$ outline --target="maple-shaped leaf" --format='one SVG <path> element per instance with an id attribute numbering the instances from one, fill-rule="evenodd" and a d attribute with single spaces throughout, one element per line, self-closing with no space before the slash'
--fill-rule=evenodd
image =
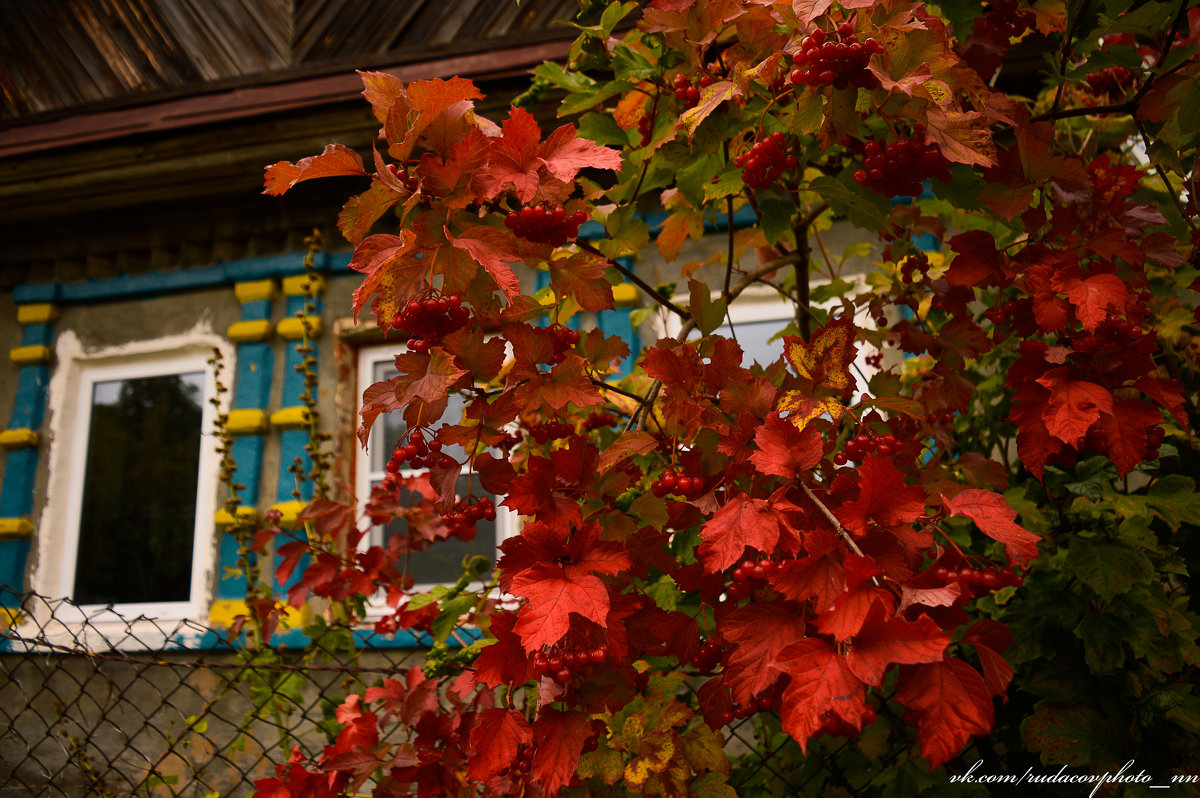
<path id="1" fill-rule="evenodd" d="M 854 728 L 861 729 L 867 713 L 866 688 L 850 668 L 845 658 L 838 654 L 830 644 L 818 638 L 807 638 L 791 645 L 779 652 L 775 667 L 789 676 L 790 680 L 781 703 L 782 728 L 800 744 L 802 751 L 806 751 L 807 742 L 824 724 L 830 715 L 835 715 Z"/>
<path id="2" fill-rule="evenodd" d="M 578 355 L 568 354 L 548 372 L 536 372 L 531 378 L 517 388 L 516 399 L 527 407 L 533 409 L 546 408 L 555 413 L 563 410 L 570 403 L 579 408 L 585 408 L 604 403 L 604 398 L 585 370 L 584 361 Z"/>
<path id="3" fill-rule="evenodd" d="M 416 233 L 406 228 L 399 235 L 379 234 L 368 237 L 355 250 L 350 266 L 367 275 L 362 284 L 353 291 L 354 317 L 356 321 L 362 309 L 375 294 L 380 294 L 371 304 L 382 326 L 388 325 L 393 314 L 406 302 L 427 287 L 428 264 L 418 257 L 419 249 L 416 244 Z"/>
<path id="4" fill-rule="evenodd" d="M 795 560 L 786 560 L 768 577 L 770 585 L 788 599 L 802 601 L 812 598 L 815 612 L 823 612 L 832 606 L 846 588 L 844 571 L 840 558 L 831 553 L 825 555 Z"/>
<path id="5" fill-rule="evenodd" d="M 990 130 L 989 122 L 983 114 L 977 111 L 961 112 L 952 109 L 944 110 L 935 105 L 926 108 L 926 137 L 939 145 L 942 154 L 950 161 L 975 166 L 988 167 L 996 165 L 996 150 Z"/>
<path id="6" fill-rule="evenodd" d="M 843 525 L 852 532 L 861 535 L 866 533 L 871 522 L 890 528 L 911 524 L 924 514 L 926 493 L 920 486 L 906 486 L 903 475 L 889 457 L 872 454 L 867 456 L 856 472 L 859 488 L 858 496 L 852 501 L 843 503 L 837 513 Z"/>
<path id="7" fill-rule="evenodd" d="M 412 426 L 426 426 L 439 418 L 444 411 L 449 392 L 468 372 L 456 365 L 452 356 L 438 346 L 427 353 L 406 353 L 395 356 L 395 364 L 400 376 L 393 378 L 398 401 L 401 407 L 420 401 L 429 407 L 430 411 L 422 416 L 424 422 Z M 440 407 L 436 414 L 432 411 Z"/>
<path id="8" fill-rule="evenodd" d="M 1050 371 L 1037 379 L 1037 383 L 1048 389 L 1050 394 L 1042 415 L 1047 429 L 1050 433 L 1064 442 L 1073 445 L 1082 440 L 1090 426 L 1098 420 L 1102 413 L 1112 414 L 1114 401 L 1112 393 L 1105 387 L 1089 381 L 1070 379 L 1068 367 L 1061 367 Z"/>
<path id="9" fill-rule="evenodd" d="M 621 433 L 613 443 L 606 447 L 600 457 L 597 467 L 600 473 L 606 473 L 628 457 L 645 454 L 657 448 L 658 442 L 654 436 L 642 430 L 629 430 Z"/>
<path id="10" fill-rule="evenodd" d="M 760 450 L 750 455 L 749 460 L 759 472 L 794 479 L 814 468 L 820 461 L 823 455 L 823 442 L 820 434 L 813 429 L 798 430 L 794 425 L 773 412 L 757 430 L 754 440 Z"/>
<path id="11" fill-rule="evenodd" d="M 529 723 L 521 713 L 514 709 L 496 707 L 484 710 L 476 716 L 476 721 L 470 732 L 470 741 L 474 754 L 469 758 L 467 774 L 472 780 L 483 781 L 510 768 L 517 757 L 518 749 L 521 744 L 531 742 L 532 731 Z"/>
<path id="12" fill-rule="evenodd" d="M 375 181 L 365 192 L 349 199 L 338 216 L 338 228 L 346 239 L 357 246 L 367 234 L 376 221 L 402 198 L 401 194 L 379 181 Z"/>
<path id="13" fill-rule="evenodd" d="M 534 722 L 532 728 L 535 751 L 531 773 L 548 796 L 555 796 L 562 787 L 569 783 L 574 775 L 587 738 L 592 734 L 592 727 L 587 715 L 577 710 L 562 711 L 543 707 Z"/>
<path id="14" fill-rule="evenodd" d="M 715 82 L 701 90 L 699 100 L 696 105 L 684 112 L 679 119 L 679 126 L 688 132 L 689 139 L 694 135 L 696 130 L 702 122 L 722 105 L 736 97 L 742 96 L 745 92 L 736 82 L 728 80 L 723 80 Z"/>
<path id="15" fill-rule="evenodd" d="M 557 258 L 549 262 L 551 284 L 557 296 L 572 296 L 584 310 L 593 312 L 612 309 L 614 305 L 612 286 L 605 278 L 606 260 L 586 252 L 575 252 L 564 258 Z"/>
<path id="16" fill-rule="evenodd" d="M 471 105 L 463 102 L 484 97 L 470 80 L 458 77 L 411 82 L 407 87 L 368 78 L 368 74 L 362 73 L 366 87 L 364 93 L 372 103 L 378 117 L 384 107 L 383 134 L 389 143 L 388 154 L 399 163 L 409 159 L 418 141 L 430 126 L 448 111 L 461 117 L 470 111 Z"/>
<path id="17" fill-rule="evenodd" d="M 1119 476 L 1123 477 L 1145 459 L 1147 440 L 1147 429 L 1162 422 L 1161 412 L 1156 408 L 1136 399 L 1123 399 L 1115 402 L 1112 412 L 1101 416 L 1098 425 L 1106 432 L 1107 454 L 1117 468 Z"/>
<path id="18" fill-rule="evenodd" d="M 558 643 L 571 628 L 570 615 L 575 614 L 604 627 L 609 607 L 609 595 L 607 587 L 598 577 L 588 573 L 567 574 L 561 566 L 541 562 L 512 579 L 512 592 L 529 600 L 521 609 L 514 631 L 519 635 L 526 650 L 531 651 Z"/>
<path id="19" fill-rule="evenodd" d="M 321 155 L 304 158 L 294 164 L 286 161 L 281 161 L 266 168 L 264 194 L 279 196 L 285 193 L 297 183 L 320 177 L 366 175 L 362 158 L 353 150 L 340 144 L 328 144 Z"/>
<path id="20" fill-rule="evenodd" d="M 414 666 L 405 672 L 403 681 L 392 678 L 385 678 L 382 684 L 368 688 L 363 699 L 368 702 L 382 701 L 383 717 L 385 722 L 393 715 L 406 726 L 413 726 L 427 713 L 436 711 L 438 704 L 438 680 L 426 678 L 421 668 Z"/>
<path id="21" fill-rule="evenodd" d="M 793 539 L 796 534 L 780 510 L 770 501 L 739 494 L 722 506 L 701 529 L 702 542 L 697 553 L 709 574 L 723 571 L 742 559 L 744 549 L 748 546 L 760 552 L 768 554 L 776 550 L 782 535 Z"/>
<path id="22" fill-rule="evenodd" d="M 808 424 L 824 415 L 828 414 L 835 425 L 840 420 L 845 410 L 840 400 L 832 396 L 814 397 L 800 390 L 787 391 L 781 398 L 776 408 L 779 413 L 787 413 L 787 420 L 800 431 L 806 430 Z"/>
<path id="23" fill-rule="evenodd" d="M 858 634 L 875 605 L 880 605 L 885 615 L 891 615 L 895 607 L 895 601 L 891 594 L 878 588 L 861 586 L 856 589 L 847 591 L 837 598 L 832 608 L 818 616 L 816 626 L 819 633 L 832 636 L 835 640 L 844 641 Z"/>
<path id="24" fill-rule="evenodd" d="M 800 376 L 809 380 L 816 386 L 824 386 L 840 392 L 852 390 L 855 383 L 849 369 L 858 351 L 854 344 L 855 328 L 849 317 L 841 317 L 830 321 L 814 333 L 807 343 L 794 336 L 784 337 L 786 358 Z"/>
<path id="25" fill-rule="evenodd" d="M 890 664 L 916 664 L 939 661 L 950 641 L 950 635 L 939 628 L 931 618 L 923 616 L 914 621 L 887 616 L 886 606 L 876 603 L 871 608 L 858 634 L 854 637 L 847 661 L 850 668 L 865 684 L 881 687 L 884 673 Z"/>
<path id="26" fill-rule="evenodd" d="M 1007 649 L 1014 640 L 1012 632 L 1000 622 L 990 619 L 980 619 L 968 629 L 960 642 L 973 645 L 979 658 L 985 683 L 992 694 L 998 696 L 1004 694 L 1013 677 L 1013 669 L 999 653 Z"/>
<path id="27" fill-rule="evenodd" d="M 1024 565 L 1037 556 L 1037 545 L 1039 536 L 1016 523 L 1016 512 L 1001 495 L 985 490 L 972 488 L 960 492 L 951 498 L 943 496 L 943 503 L 948 514 L 970 518 L 984 534 L 1004 544 L 1006 555 L 1013 565 Z"/>
<path id="28" fill-rule="evenodd" d="M 922 755 L 935 769 L 957 755 L 972 737 L 990 732 L 994 719 L 992 699 L 984 680 L 976 670 L 962 660 L 953 659 L 924 665 L 898 686 L 895 699 L 909 708 L 905 720 L 915 719 Z"/>
<path id="29" fill-rule="evenodd" d="M 523 683 L 534 677 L 528 658 L 519 638 L 513 631 L 517 618 L 516 613 L 499 613 L 492 616 L 489 632 L 496 638 L 494 642 L 482 649 L 473 666 L 475 679 L 480 683 L 493 688 L 503 684 L 515 685 Z"/>
<path id="30" fill-rule="evenodd" d="M 1124 281 L 1114 274 L 1097 274 L 1085 277 L 1077 276 L 1069 273 L 1058 272 L 1050 283 L 1056 290 L 1066 294 L 1067 298 L 1075 308 L 1075 315 L 1086 331 L 1093 332 L 1108 316 L 1110 307 L 1119 310 L 1124 308 L 1128 297 L 1128 289 Z"/>
<path id="31" fill-rule="evenodd" d="M 466 252 L 475 260 L 485 268 L 503 294 L 510 300 L 520 294 L 520 281 L 509 264 L 523 259 L 518 241 L 510 234 L 485 225 L 475 225 L 456 237 L 446 228 L 446 237 L 451 245 Z"/>
<path id="32" fill-rule="evenodd" d="M 548 172 L 560 181 L 569 182 L 584 168 L 610 169 L 620 171 L 622 167 L 622 157 L 620 151 L 601 146 L 590 140 L 578 137 L 576 129 L 571 124 L 565 124 L 554 130 L 537 152 L 538 159 Z"/>
<path id="33" fill-rule="evenodd" d="M 724 680 L 731 690 L 735 701 L 743 704 L 773 684 L 779 678 L 779 670 L 774 667 L 780 652 L 789 645 L 804 638 L 806 625 L 800 614 L 779 604 L 751 603 L 734 610 L 719 620 L 720 635 L 731 647 L 725 666 Z"/>

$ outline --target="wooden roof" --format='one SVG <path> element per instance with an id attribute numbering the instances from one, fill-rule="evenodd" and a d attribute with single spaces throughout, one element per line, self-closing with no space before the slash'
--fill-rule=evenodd
<path id="1" fill-rule="evenodd" d="M 376 66 L 406 63 L 570 36 L 571 31 L 555 21 L 571 18 L 578 9 L 577 0 L 447 0 L 35 0 L 0 0 L 0 127 L 79 110 L 125 105 L 240 86 L 259 85 Z"/>

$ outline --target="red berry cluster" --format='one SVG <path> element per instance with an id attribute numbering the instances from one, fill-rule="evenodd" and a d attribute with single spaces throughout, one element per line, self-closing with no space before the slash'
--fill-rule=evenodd
<path id="1" fill-rule="evenodd" d="M 695 498 L 705 493 L 705 478 L 701 476 L 692 476 L 677 473 L 673 470 L 665 470 L 651 486 L 651 490 L 656 497 L 662 498 L 669 494 L 681 495 L 687 498 Z"/>
<path id="2" fill-rule="evenodd" d="M 674 76 L 673 81 L 674 94 L 685 109 L 693 108 L 699 103 L 701 89 L 711 86 L 713 81 L 709 75 L 703 75 L 695 82 L 685 74 L 680 73 Z"/>
<path id="3" fill-rule="evenodd" d="M 461 540 L 474 540 L 477 522 L 481 520 L 494 521 L 496 517 L 496 511 L 492 501 L 488 496 L 476 497 L 467 496 L 457 501 L 450 511 L 444 514 L 442 519 L 451 536 L 455 537 Z"/>
<path id="4" fill-rule="evenodd" d="M 957 569 L 940 566 L 933 571 L 935 578 L 947 584 L 957 582 L 960 586 L 963 596 L 969 599 L 985 594 L 1006 586 L 1019 586 L 1023 580 L 1010 566 L 999 570 L 979 569 L 967 566 Z"/>
<path id="5" fill-rule="evenodd" d="M 1123 66 L 1106 67 L 1096 73 L 1088 74 L 1086 78 L 1089 93 L 1094 96 L 1114 100 L 1121 100 L 1130 89 L 1133 83 L 1131 71 Z"/>
<path id="6" fill-rule="evenodd" d="M 876 352 L 865 357 L 865 362 L 870 368 L 877 369 L 881 368 L 882 364 L 883 352 Z"/>
<path id="7" fill-rule="evenodd" d="M 731 576 L 732 581 L 725 591 L 729 600 L 735 602 L 747 597 L 760 587 L 762 582 L 776 570 L 778 564 L 767 558 L 763 558 L 757 561 L 745 560 L 733 569 Z"/>
<path id="8" fill-rule="evenodd" d="M 880 87 L 878 79 L 866 68 L 872 55 L 884 53 L 882 45 L 874 38 L 869 38 L 860 43 L 852 23 L 842 22 L 833 34 L 828 34 L 821 28 L 814 29 L 801 41 L 801 49 L 792 56 L 796 68 L 788 75 L 792 85 L 831 86 L 839 90 L 853 86 L 858 88 L 873 89 Z"/>
<path id="9" fill-rule="evenodd" d="M 748 152 L 737 156 L 733 160 L 733 165 L 743 169 L 742 177 L 745 184 L 755 189 L 763 189 L 776 182 L 785 169 L 795 168 L 797 161 L 794 155 L 786 154 L 786 136 L 780 131 L 757 141 Z"/>
<path id="10" fill-rule="evenodd" d="M 539 444 L 544 444 L 551 440 L 559 439 L 568 437 L 573 434 L 574 430 L 572 426 L 565 422 L 547 422 L 545 423 L 533 425 L 529 427 L 529 435 Z"/>
<path id="11" fill-rule="evenodd" d="M 701 645 L 697 653 L 693 656 L 691 663 L 699 672 L 707 674 L 715 670 L 723 658 L 724 650 L 722 644 L 710 639 Z"/>
<path id="12" fill-rule="evenodd" d="M 398 440 L 391 457 L 384 469 L 390 474 L 399 474 L 407 461 L 409 468 L 416 469 L 438 466 L 444 468 L 452 468 L 456 463 L 450 456 L 441 452 L 442 444 L 436 440 L 426 442 L 422 433 L 418 428 L 411 432 L 407 445 Z"/>
<path id="13" fill-rule="evenodd" d="M 742 720 L 758 713 L 773 710 L 779 708 L 781 697 L 781 684 L 777 682 L 763 692 L 753 697 L 745 704 L 733 702 L 730 708 L 719 713 L 717 717 L 718 728 L 727 725 L 735 720 Z"/>
<path id="14" fill-rule="evenodd" d="M 583 211 L 577 211 L 568 215 L 562 205 L 543 204 L 526 206 L 517 211 L 508 213 L 504 223 L 516 236 L 532 242 L 561 246 L 577 237 L 579 228 L 587 219 L 587 214 Z"/>
<path id="15" fill-rule="evenodd" d="M 523 441 L 523 433 L 519 430 L 505 431 L 499 441 L 496 442 L 495 446 L 503 450 L 507 456 L 517 446 Z"/>
<path id="16" fill-rule="evenodd" d="M 583 426 L 585 431 L 590 431 L 598 429 L 613 427 L 618 423 L 616 417 L 607 412 L 597 411 L 592 411 L 584 422 Z"/>
<path id="17" fill-rule="evenodd" d="M 591 649 L 565 650 L 544 652 L 540 651 L 534 654 L 532 664 L 538 675 L 552 678 L 560 684 L 565 684 L 576 674 L 592 666 L 601 665 L 608 659 L 609 649 L 607 644 L 602 643 Z"/>
<path id="18" fill-rule="evenodd" d="M 519 781 L 530 773 L 533 761 L 536 751 L 535 745 L 531 743 L 521 743 L 518 747 L 515 759 L 507 771 L 507 775 L 514 781 Z"/>
<path id="19" fill-rule="evenodd" d="M 910 284 L 919 281 L 924 278 L 928 271 L 930 266 L 928 259 L 924 254 L 917 254 L 905 258 L 901 263 L 899 268 L 902 281 Z"/>
<path id="20" fill-rule="evenodd" d="M 890 456 L 900 450 L 900 444 L 897 438 L 890 433 L 880 436 L 874 436 L 869 433 L 860 433 L 847 441 L 843 451 L 836 454 L 834 458 L 835 465 L 841 466 L 851 461 L 861 461 L 867 454 L 874 453 L 884 456 Z"/>
<path id="21" fill-rule="evenodd" d="M 401 168 L 396 164 L 388 164 L 387 166 L 392 175 L 411 192 L 419 191 L 420 179 L 415 174 L 411 174 Z"/>
<path id="22" fill-rule="evenodd" d="M 950 163 L 935 144 L 924 144 L 924 126 L 917 124 L 912 136 L 883 145 L 878 141 L 867 141 L 863 147 L 863 169 L 856 170 L 854 177 L 856 182 L 886 197 L 920 195 L 924 180 L 935 178 L 942 182 L 950 182 Z"/>
<path id="23" fill-rule="evenodd" d="M 645 147 L 650 143 L 652 136 L 652 122 L 650 118 L 646 116 L 641 116 L 638 121 L 638 131 L 641 136 L 640 146 Z"/>
<path id="24" fill-rule="evenodd" d="M 401 311 L 393 315 L 389 325 L 410 335 L 407 345 L 413 352 L 424 353 L 432 347 L 438 345 L 445 336 L 467 325 L 471 318 L 470 309 L 462 305 L 462 299 L 458 295 L 436 296 L 431 295 L 422 299 L 409 301 Z"/>
<path id="25" fill-rule="evenodd" d="M 580 342 L 580 335 L 578 331 L 572 330 L 560 324 L 553 324 L 547 328 L 552 340 L 553 353 L 549 363 L 556 364 L 561 362 L 568 350 Z"/>

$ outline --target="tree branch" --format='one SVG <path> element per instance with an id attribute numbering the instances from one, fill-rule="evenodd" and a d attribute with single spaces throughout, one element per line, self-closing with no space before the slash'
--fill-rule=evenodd
<path id="1" fill-rule="evenodd" d="M 580 240 L 576 242 L 581 249 L 604 258 L 617 269 L 631 282 L 638 286 L 661 306 L 685 319 L 690 318 L 690 313 L 676 305 L 657 291 L 631 270 L 621 264 L 616 260 L 609 257 L 588 242 Z"/>

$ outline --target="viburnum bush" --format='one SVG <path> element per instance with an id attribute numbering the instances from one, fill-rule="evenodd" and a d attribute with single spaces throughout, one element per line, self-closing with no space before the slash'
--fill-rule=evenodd
<path id="1" fill-rule="evenodd" d="M 567 64 L 544 64 L 525 103 L 568 119 L 547 133 L 524 106 L 491 121 L 473 111 L 483 94 L 465 78 L 412 82 L 364 71 L 365 96 L 383 129 L 370 165 L 344 146 L 267 168 L 266 193 L 278 195 L 311 178 L 354 175 L 370 183 L 338 217 L 363 280 L 353 299 L 397 345 L 395 375 L 361 397 L 361 443 L 382 413 L 402 413 L 408 432 L 389 446 L 388 477 L 365 500 L 370 523 L 406 518 L 406 533 L 366 548 L 356 505 L 318 498 L 301 517 L 309 533 L 279 550 L 291 605 L 327 598 L 343 609 L 331 619 L 351 623 L 364 598 L 383 591 L 390 609 L 377 628 L 429 633 L 435 645 L 427 665 L 349 692 L 323 754 L 295 756 L 259 785 L 258 796 L 451 796 L 977 794 L 986 788 L 947 779 L 980 758 L 989 774 L 1059 765 L 1113 773 L 1128 760 L 1163 775 L 1200 766 L 1198 607 L 1187 586 L 1200 557 L 1194 438 L 1200 365 L 1195 161 L 1200 122 L 1200 11 L 1186 3 L 941 3 L 889 0 L 660 0 L 585 5 Z M 458 583 L 414 593 L 408 556 L 449 537 L 469 540 L 496 509 L 490 499 L 523 517 L 495 565 L 473 558 Z M 737 340 L 729 309 L 762 288 L 795 307 L 775 363 L 751 363 Z M 613 287 L 626 281 L 641 291 L 642 350 L 579 320 L 614 307 Z M 629 261 L 653 248 L 669 270 L 647 280 Z M 757 751 L 727 747 L 728 727 L 742 723 Z M 845 252 L 830 251 L 833 226 L 858 232 Z M 462 624 L 483 632 L 466 648 L 446 644 Z M 484 495 L 457 494 L 464 468 Z M 878 266 L 864 274 L 849 265 L 867 254 Z M 451 393 L 463 396 L 461 416 L 447 413 Z M 256 605 L 266 623 L 282 603 Z M 537 271 L 552 292 L 533 293 Z"/>

